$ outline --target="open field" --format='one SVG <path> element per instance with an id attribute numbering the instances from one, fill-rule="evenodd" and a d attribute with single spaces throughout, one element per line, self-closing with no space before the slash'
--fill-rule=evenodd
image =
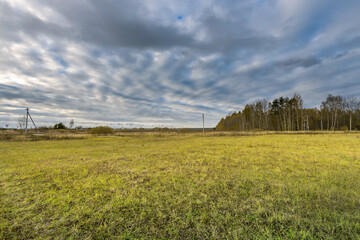
<path id="1" fill-rule="evenodd" d="M 185 134 L 140 134 L 105 137 L 91 137 L 53 141 L 0 141 L 0 239 L 27 239 L 31 238 L 60 239 L 70 238 L 77 239 L 137 238 L 158 239 L 242 239 L 246 238 L 327 239 L 360 239 L 360 134 L 335 133 L 331 134 L 263 134 L 245 136 Z"/>

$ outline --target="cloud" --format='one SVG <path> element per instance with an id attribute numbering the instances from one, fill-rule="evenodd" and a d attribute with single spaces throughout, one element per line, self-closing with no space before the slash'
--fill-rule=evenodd
<path id="1" fill-rule="evenodd" d="M 181 1 L 150 0 L 145 2 L 137 0 L 74 1 L 36 0 L 32 1 L 18 0 L 7 0 L 0 3 L 0 126 L 10 122 L 14 127 L 18 116 L 24 113 L 24 107 L 30 107 L 39 125 L 51 125 L 60 121 L 67 122 L 73 118 L 77 125 L 122 124 L 129 126 L 151 126 L 201 127 L 201 113 L 206 114 L 206 126 L 213 127 L 223 115 L 232 110 L 238 110 L 251 100 L 266 98 L 270 100 L 281 95 L 291 95 L 295 92 L 302 94 L 308 106 L 315 106 L 329 94 L 356 95 L 360 89 L 359 77 L 360 43 L 360 22 L 357 17 L 360 7 L 359 1 L 349 0 L 340 2 L 332 0 L 310 1 L 287 1 L 283 0 L 234 2 L 229 0 L 218 2 L 213 0 Z"/>

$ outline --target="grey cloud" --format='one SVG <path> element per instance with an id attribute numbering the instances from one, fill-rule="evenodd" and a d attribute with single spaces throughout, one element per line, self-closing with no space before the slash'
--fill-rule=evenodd
<path id="1" fill-rule="evenodd" d="M 23 40 L 20 34 L 24 34 L 30 37 L 36 38 L 41 34 L 46 34 L 55 37 L 64 37 L 63 32 L 67 30 L 59 26 L 51 23 L 47 23 L 43 21 L 37 17 L 23 10 L 16 9 L 11 7 L 5 2 L 0 2 L 0 26 L 1 30 L 0 35 L 1 39 L 6 39 L 12 41 L 22 42 Z"/>
<path id="2" fill-rule="evenodd" d="M 0 98 L 9 99 L 25 99 L 30 103 L 39 103 L 47 101 L 49 98 L 44 95 L 45 94 L 40 93 L 40 94 L 36 94 L 36 92 L 38 93 L 40 92 L 37 90 L 35 90 L 37 92 L 30 91 L 27 91 L 26 89 L 9 85 L 1 84 L 0 87 Z"/>
<path id="3" fill-rule="evenodd" d="M 160 23 L 152 21 L 141 16 L 141 3 L 138 1 L 123 1 L 88 1 L 84 4 L 83 2 L 65 1 L 38 1 L 42 4 L 47 5 L 56 11 L 68 21 L 72 26 L 65 30 L 64 33 L 69 35 L 73 40 L 82 40 L 100 46 L 107 48 L 116 47 L 132 47 L 145 48 L 149 47 L 160 48 L 165 48 L 175 46 L 185 46 L 193 44 L 193 38 L 187 34 L 181 33 L 173 27 L 169 26 L 165 26 Z"/>
<path id="4" fill-rule="evenodd" d="M 0 25 L 3 29 L 1 37 L 11 40 L 23 41 L 18 34 L 23 33 L 34 38 L 44 35 L 57 39 L 87 42 L 106 49 L 132 47 L 142 49 L 147 48 L 162 49 L 174 47 L 189 47 L 194 50 L 219 51 L 231 52 L 235 49 L 270 49 L 277 42 L 275 38 L 258 33 L 246 27 L 246 22 L 242 19 L 231 20 L 217 17 L 210 11 L 203 14 L 200 18 L 196 19 L 207 34 L 206 40 L 198 42 L 195 33 L 185 33 L 173 25 L 165 24 L 142 15 L 147 11 L 142 8 L 140 1 L 102 1 L 76 2 L 65 0 L 67 1 L 37 1 L 42 5 L 46 5 L 61 15 L 69 25 L 48 23 L 27 12 L 12 8 L 4 3 L 0 4 L 0 11 L 7 17 L 0 18 Z M 234 10 L 230 14 L 237 14 Z"/>
<path id="5" fill-rule="evenodd" d="M 281 61 L 278 62 L 273 65 L 275 66 L 286 69 L 300 67 L 308 68 L 321 63 L 321 62 L 318 58 L 314 57 L 309 57 L 305 58 L 294 58 Z"/>

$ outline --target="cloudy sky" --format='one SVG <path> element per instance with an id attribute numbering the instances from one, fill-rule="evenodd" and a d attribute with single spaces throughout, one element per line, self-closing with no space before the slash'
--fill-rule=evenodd
<path id="1" fill-rule="evenodd" d="M 40 125 L 51 125 L 58 122 L 67 123 L 74 118 L 75 125 L 90 126 L 107 124 L 112 126 L 141 127 L 165 126 L 170 127 L 201 127 L 201 114 L 205 113 L 206 127 L 214 127 L 219 120 L 230 111 L 239 110 L 247 103 L 264 98 L 269 100 L 281 96 L 291 96 L 294 92 L 301 93 L 307 107 L 316 107 L 329 94 L 360 96 L 360 0 L 354 0 L 202 0 L 143 0 L 0 0 L 0 125 L 16 126 L 17 118 L 29 107 L 35 121 Z"/>

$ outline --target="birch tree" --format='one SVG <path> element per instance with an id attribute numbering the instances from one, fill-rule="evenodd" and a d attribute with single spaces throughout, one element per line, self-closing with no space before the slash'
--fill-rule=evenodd
<path id="1" fill-rule="evenodd" d="M 350 97 L 346 98 L 344 102 L 345 102 L 345 109 L 349 114 L 349 131 L 352 131 L 352 117 L 354 112 L 358 109 L 359 109 L 360 103 L 357 99 L 358 98 L 351 96 L 353 97 Z"/>

